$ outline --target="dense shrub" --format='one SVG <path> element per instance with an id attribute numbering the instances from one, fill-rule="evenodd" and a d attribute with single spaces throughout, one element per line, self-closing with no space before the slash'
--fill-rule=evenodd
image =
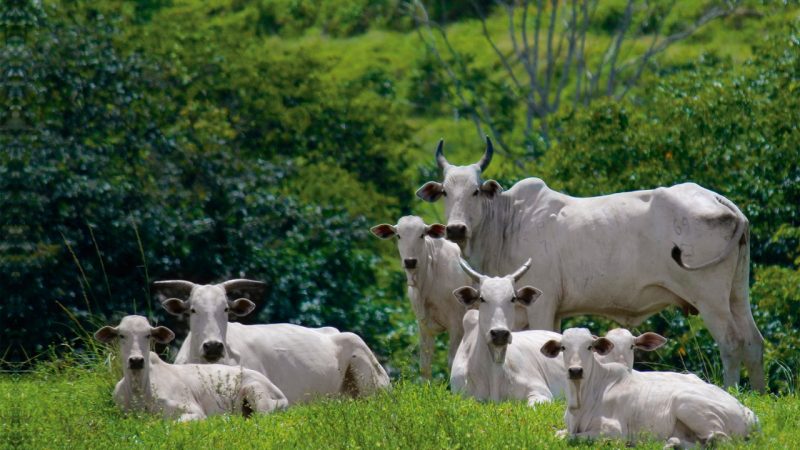
<path id="1" fill-rule="evenodd" d="M 0 278 L 9 298 L 0 307 L 3 323 L 0 338 L 7 360 L 18 361 L 37 354 L 53 343 L 72 336 L 72 327 L 92 327 L 88 319 L 111 320 L 135 312 L 164 317 L 158 306 L 151 303 L 147 284 L 155 279 L 182 278 L 205 283 L 235 276 L 265 280 L 271 287 L 250 321 L 284 321 L 332 325 L 359 332 L 372 342 L 390 326 L 386 310 L 371 307 L 377 270 L 374 240 L 367 238 L 368 221 L 339 206 L 334 197 L 369 191 L 391 196 L 400 191 L 400 172 L 405 169 L 401 142 L 404 126 L 383 113 L 392 109 L 378 93 L 321 81 L 317 75 L 325 67 L 309 56 L 252 54 L 254 58 L 233 58 L 248 48 L 189 34 L 171 43 L 163 54 L 155 43 L 140 39 L 135 50 L 119 49 L 117 30 L 99 12 L 81 4 L 49 8 L 37 27 L 29 27 L 18 51 L 28 55 L 20 76 L 2 83 L 8 89 L 22 82 L 25 94 L 18 103 L 26 132 L 2 133 L 0 160 L 3 238 L 0 247 Z M 321 204 L 284 185 L 304 182 L 319 186 L 342 182 Z M 310 164 L 333 167 L 345 174 L 339 179 L 299 179 Z M 364 194 L 358 208 L 367 212 L 378 197 Z M 384 205 L 395 215 L 405 202 L 379 200 Z M 12 66 L 14 55 L 4 51 L 0 66 Z"/>

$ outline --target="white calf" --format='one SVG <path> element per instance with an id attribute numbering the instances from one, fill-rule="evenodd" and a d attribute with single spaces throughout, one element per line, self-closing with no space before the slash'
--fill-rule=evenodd
<path id="1" fill-rule="evenodd" d="M 106 326 L 95 332 L 95 338 L 104 343 L 119 341 L 124 376 L 117 384 L 113 394 L 116 404 L 124 411 L 144 411 L 161 414 L 167 418 L 176 418 L 181 421 L 202 419 L 210 415 L 227 413 L 248 415 L 251 411 L 265 413 L 284 408 L 289 404 L 282 392 L 263 375 L 252 370 L 222 365 L 174 365 L 163 362 L 155 353 L 149 351 L 151 338 L 160 343 L 167 343 L 174 338 L 173 332 L 162 326 L 153 328 L 143 316 L 125 316 L 117 327 Z"/>
<path id="2" fill-rule="evenodd" d="M 467 285 L 454 291 L 454 295 L 467 306 L 478 304 L 478 310 L 469 310 L 464 318 L 465 334 L 457 351 L 450 378 L 452 390 L 482 400 L 500 401 L 514 399 L 527 401 L 529 405 L 550 401 L 564 392 L 563 367 L 560 361 L 543 357 L 539 350 L 544 343 L 552 339 L 561 339 L 558 333 L 540 330 L 510 332 L 510 327 L 513 323 L 517 304 L 527 306 L 534 302 L 542 293 L 537 289 L 528 285 L 515 291 L 514 284 L 529 267 L 530 260 L 514 274 L 500 278 L 490 278 L 476 273 L 462 260 L 463 269 L 480 284 L 479 291 Z"/>
<path id="3" fill-rule="evenodd" d="M 554 359 L 562 352 L 565 371 L 561 376 L 569 379 L 567 386 L 567 407 L 565 418 L 568 434 L 578 437 L 590 437 L 604 436 L 624 438 L 633 443 L 644 435 L 665 439 L 668 447 L 689 446 L 698 443 L 706 444 L 718 439 L 733 436 L 747 436 L 758 424 L 754 413 L 723 390 L 710 384 L 687 381 L 682 376 L 671 379 L 663 377 L 664 372 L 637 372 L 620 363 L 601 364 L 593 354 L 606 355 L 613 349 L 614 344 L 609 339 L 593 337 L 588 330 L 572 328 L 565 331 L 562 338 L 549 341 L 541 349 L 542 353 Z"/>

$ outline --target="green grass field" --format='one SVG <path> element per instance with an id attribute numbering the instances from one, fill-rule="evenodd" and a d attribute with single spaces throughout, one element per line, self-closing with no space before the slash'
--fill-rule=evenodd
<path id="1" fill-rule="evenodd" d="M 521 403 L 484 404 L 451 394 L 444 384 L 421 384 L 403 381 L 395 382 L 392 391 L 361 400 L 328 399 L 275 414 L 250 418 L 219 416 L 203 421 L 183 424 L 148 415 L 125 415 L 116 409 L 111 397 L 114 381 L 112 373 L 104 369 L 67 368 L 56 372 L 49 370 L 30 375 L 0 379 L 0 448 L 161 448 L 180 449 L 209 445 L 215 448 L 490 448 L 624 448 L 625 441 L 582 441 L 560 440 L 554 436 L 556 430 L 563 428 L 563 401 L 531 409 Z M 736 396 L 756 412 L 763 428 L 747 442 L 735 441 L 722 445 L 723 448 L 800 448 L 800 401 L 794 396 L 781 397 L 741 393 Z M 661 441 L 641 443 L 638 448 L 662 448 Z"/>

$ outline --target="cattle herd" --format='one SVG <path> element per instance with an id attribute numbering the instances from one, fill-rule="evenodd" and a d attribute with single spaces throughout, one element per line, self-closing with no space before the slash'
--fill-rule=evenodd
<path id="1" fill-rule="evenodd" d="M 418 216 L 401 217 L 396 225 L 380 224 L 370 230 L 381 239 L 396 238 L 412 306 L 420 331 L 420 372 L 430 379 L 435 334 L 448 332 L 451 390 L 484 401 L 524 400 L 530 405 L 566 397 L 565 428 L 558 435 L 584 437 L 619 437 L 632 442 L 645 435 L 664 439 L 668 448 L 704 444 L 732 436 L 746 436 L 759 425 L 754 413 L 725 391 L 689 373 L 634 371 L 634 348 L 652 352 L 667 340 L 652 332 L 637 336 L 620 327 L 599 338 L 583 327 L 559 332 L 562 318 L 593 313 L 633 327 L 667 306 L 676 305 L 688 313 L 700 314 L 719 347 L 725 387 L 738 384 L 740 365 L 746 365 L 752 387 L 764 391 L 763 339 L 754 322 L 749 303 L 749 222 L 739 209 L 724 197 L 690 182 L 670 187 L 578 199 L 551 190 L 538 178 L 526 178 L 505 191 L 497 181 L 481 179 L 494 154 L 489 138 L 479 163 L 457 167 L 446 161 L 441 140 L 435 154 L 444 181 L 425 183 L 416 194 L 427 202 L 443 199 L 447 224 L 426 225 Z M 143 316 L 125 316 L 117 327 L 105 326 L 94 335 L 100 342 L 118 342 L 124 373 L 114 392 L 114 400 L 122 410 L 144 410 L 185 421 L 222 413 L 266 413 L 327 395 L 365 396 L 390 386 L 389 376 L 360 336 L 330 327 L 310 328 L 289 324 L 241 325 L 228 319 L 250 313 L 265 284 L 240 278 L 211 286 L 176 280 L 155 282 L 152 288 L 168 313 L 188 319 L 189 333 L 172 365 L 150 351 L 151 342 L 168 343 L 175 335 L 164 326 L 152 327 Z"/>

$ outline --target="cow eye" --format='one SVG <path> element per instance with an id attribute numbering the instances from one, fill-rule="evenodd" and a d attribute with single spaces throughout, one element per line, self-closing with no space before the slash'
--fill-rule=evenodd
<path id="1" fill-rule="evenodd" d="M 420 234 L 420 238 L 423 239 L 424 239 L 425 236 L 424 232 L 421 236 Z"/>
<path id="2" fill-rule="evenodd" d="M 515 303 L 516 299 L 516 297 L 512 297 L 510 301 L 512 302 L 510 303 Z"/>
<path id="3" fill-rule="evenodd" d="M 446 191 L 443 190 L 441 194 L 446 197 L 447 195 Z"/>
<path id="4" fill-rule="evenodd" d="M 483 296 L 479 297 L 480 302 L 484 303 L 486 302 L 484 298 L 482 297 Z"/>
<path id="5" fill-rule="evenodd" d="M 196 310 L 193 308 L 191 308 L 190 311 L 192 313 L 196 313 Z"/>
<path id="6" fill-rule="evenodd" d="M 401 236 L 399 235 L 397 235 L 397 239 L 400 240 L 401 238 Z"/>
<path id="7" fill-rule="evenodd" d="M 562 345 L 560 348 L 561 351 L 564 351 L 565 350 L 565 346 Z"/>
<path id="8" fill-rule="evenodd" d="M 229 311 L 229 307 L 226 307 L 224 310 L 224 312 L 228 312 Z"/>
<path id="9" fill-rule="evenodd" d="M 593 347 L 591 344 L 587 349 L 591 351 L 593 348 Z"/>
<path id="10" fill-rule="evenodd" d="M 476 196 L 479 194 L 479 189 L 476 188 L 476 189 L 473 193 L 473 194 L 471 195 Z"/>

